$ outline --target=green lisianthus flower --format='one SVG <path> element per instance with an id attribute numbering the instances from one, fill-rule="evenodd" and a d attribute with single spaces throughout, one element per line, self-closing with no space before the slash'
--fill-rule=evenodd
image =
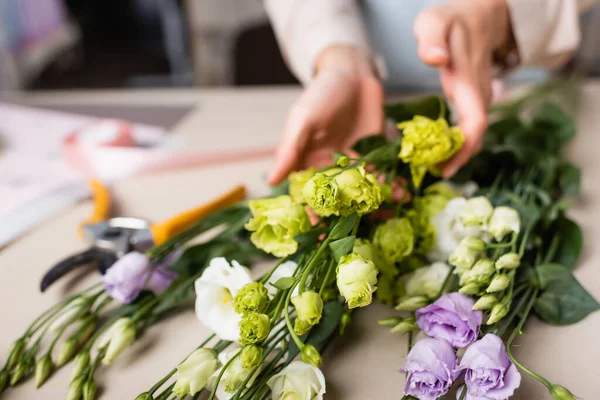
<path id="1" fill-rule="evenodd" d="M 416 207 L 405 212 L 405 218 L 408 219 L 413 229 L 414 239 L 413 252 L 417 254 L 426 255 L 434 247 L 436 239 L 436 232 L 435 228 L 426 214 Z"/>
<path id="2" fill-rule="evenodd" d="M 292 298 L 291 301 L 295 308 L 297 316 L 296 323 L 297 329 L 295 328 L 296 333 L 302 335 L 311 327 L 318 324 L 320 322 L 323 310 L 323 301 L 320 295 L 313 291 L 306 291 Z"/>
<path id="3" fill-rule="evenodd" d="M 267 290 L 261 282 L 252 282 L 245 285 L 239 290 L 234 299 L 234 306 L 235 310 L 238 314 L 242 314 L 246 312 L 258 312 L 260 313 L 265 312 L 269 305 L 270 301 Z"/>
<path id="4" fill-rule="evenodd" d="M 269 317 L 265 314 L 252 312 L 244 314 L 239 324 L 240 334 L 239 343 L 243 345 L 256 344 L 265 340 L 270 332 L 271 326 Z"/>
<path id="5" fill-rule="evenodd" d="M 448 159 L 459 150 L 464 142 L 464 133 L 457 127 L 450 127 L 445 119 L 441 118 L 435 120 L 422 116 L 415 116 L 412 120 L 399 123 L 398 128 L 403 130 L 403 135 L 399 157 L 404 162 L 410 164 L 410 167 L 414 185 L 419 187 L 426 172 L 436 173 L 436 165 Z"/>
<path id="6" fill-rule="evenodd" d="M 398 262 L 412 253 L 414 246 L 414 230 L 408 218 L 393 218 L 378 226 L 375 230 L 373 238 L 373 242 L 384 254 L 385 258 L 394 262 Z"/>
<path id="7" fill-rule="evenodd" d="M 256 200 L 252 200 L 248 202 L 253 217 L 245 226 L 246 229 L 252 232 L 251 240 L 255 246 L 265 251 L 278 257 L 284 257 L 297 252 L 298 244 L 293 238 L 299 234 L 308 231 L 311 227 L 310 220 L 303 206 L 294 202 L 290 196 L 284 195 L 279 197 Z"/>
<path id="8" fill-rule="evenodd" d="M 337 269 L 337 285 L 341 295 L 346 298 L 349 308 L 363 307 L 369 305 L 372 301 L 372 295 L 376 288 L 378 271 L 373 262 L 364 258 L 356 253 L 352 253 L 342 257 L 339 262 Z"/>
<path id="9" fill-rule="evenodd" d="M 312 168 L 297 172 L 293 172 L 288 176 L 289 186 L 289 193 L 292 198 L 295 202 L 300 204 L 305 203 L 303 192 L 305 184 L 316 174 L 316 169 Z"/>

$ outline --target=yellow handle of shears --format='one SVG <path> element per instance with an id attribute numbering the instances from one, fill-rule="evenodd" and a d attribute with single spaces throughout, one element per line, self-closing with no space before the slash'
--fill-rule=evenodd
<path id="1" fill-rule="evenodd" d="M 91 217 L 85 220 L 79 227 L 79 235 L 82 239 L 84 237 L 82 229 L 84 225 L 99 223 L 109 218 L 111 211 L 111 200 L 108 188 L 98 180 L 92 179 L 89 184 L 92 192 L 93 201 L 94 205 L 94 209 Z"/>
<path id="2" fill-rule="evenodd" d="M 234 188 L 221 196 L 198 207 L 182 213 L 160 224 L 153 224 L 150 228 L 155 245 L 161 244 L 186 229 L 199 220 L 221 209 L 232 205 L 242 200 L 246 197 L 246 188 L 241 185 Z"/>

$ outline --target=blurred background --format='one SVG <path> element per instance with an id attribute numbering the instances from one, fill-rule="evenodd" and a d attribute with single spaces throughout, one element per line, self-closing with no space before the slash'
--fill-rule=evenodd
<path id="1" fill-rule="evenodd" d="M 0 0 L 0 88 L 17 90 L 159 87 L 274 85 L 297 83 L 283 61 L 260 0 Z M 598 75 L 600 71 L 600 46 L 597 39 L 600 35 L 600 9 L 596 9 L 584 16 L 584 43 L 578 55 L 567 68 L 591 75 Z"/>

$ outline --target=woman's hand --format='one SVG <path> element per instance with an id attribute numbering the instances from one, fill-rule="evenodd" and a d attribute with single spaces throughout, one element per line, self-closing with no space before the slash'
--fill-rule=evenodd
<path id="1" fill-rule="evenodd" d="M 275 184 L 285 179 L 290 172 L 312 166 L 324 166 L 331 162 L 332 152 L 347 150 L 361 137 L 382 132 L 384 119 L 383 114 L 383 90 L 380 82 L 376 75 L 369 55 L 358 49 L 345 46 L 333 46 L 323 51 L 317 60 L 314 79 L 291 108 L 288 114 L 281 141 L 275 159 L 275 164 L 269 176 L 269 184 Z"/>
<path id="2" fill-rule="evenodd" d="M 445 177 L 451 176 L 475 154 L 481 150 L 483 135 L 487 127 L 487 115 L 486 110 L 492 99 L 492 61 L 494 53 L 502 49 L 509 49 L 513 42 L 508 6 L 506 0 L 486 0 L 482 1 L 464 0 L 452 0 L 445 4 L 433 6 L 423 11 L 416 20 L 414 28 L 418 46 L 418 54 L 422 61 L 431 66 L 439 68 L 442 87 L 446 96 L 456 107 L 459 118 L 459 124 L 465 135 L 465 143 L 459 152 L 443 166 L 442 170 Z"/>

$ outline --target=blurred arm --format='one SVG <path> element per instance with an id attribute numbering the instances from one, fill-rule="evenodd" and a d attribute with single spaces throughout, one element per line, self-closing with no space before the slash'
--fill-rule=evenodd
<path id="1" fill-rule="evenodd" d="M 370 53 L 369 44 L 356 1 L 352 0 L 264 0 L 265 7 L 273 26 L 283 54 L 291 70 L 304 85 L 310 82 L 313 76 L 316 59 L 323 50 L 335 45 L 340 45 L 354 47 Z"/>
<path id="2" fill-rule="evenodd" d="M 579 46 L 581 38 L 579 18 L 580 14 L 592 6 L 596 0 L 507 0 L 509 5 L 513 32 L 518 50 L 521 65 L 538 66 L 552 68 L 557 67 L 569 60 Z"/>

